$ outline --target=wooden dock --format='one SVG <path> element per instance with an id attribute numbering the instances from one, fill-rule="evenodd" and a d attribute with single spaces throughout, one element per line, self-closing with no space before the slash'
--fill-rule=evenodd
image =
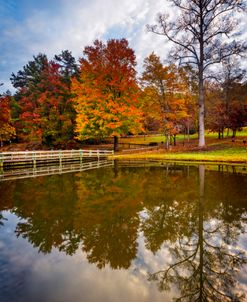
<path id="1" fill-rule="evenodd" d="M 108 158 L 106 157 L 115 153 L 111 150 L 94 150 L 62 150 L 40 151 L 33 151 L 11 152 L 0 152 L 0 169 L 3 169 L 4 167 L 23 166 L 29 165 L 35 166 L 39 164 L 59 163 L 62 164 L 62 163 L 78 161 L 82 163 L 86 159 L 98 159 Z"/>

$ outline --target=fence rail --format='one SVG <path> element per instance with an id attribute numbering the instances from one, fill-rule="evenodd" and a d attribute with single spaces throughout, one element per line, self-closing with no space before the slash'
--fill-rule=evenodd
<path id="1" fill-rule="evenodd" d="M 111 150 L 54 150 L 50 151 L 32 151 L 10 152 L 0 152 L 0 167 L 11 165 L 16 165 L 31 164 L 35 165 L 40 162 L 61 162 L 78 161 L 82 162 L 83 158 L 95 158 L 99 159 L 101 158 L 105 158 L 109 155 L 111 155 L 115 152 Z"/>

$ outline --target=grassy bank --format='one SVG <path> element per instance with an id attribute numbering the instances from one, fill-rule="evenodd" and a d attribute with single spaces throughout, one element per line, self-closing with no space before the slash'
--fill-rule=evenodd
<path id="1" fill-rule="evenodd" d="M 218 149 L 201 151 L 197 151 L 167 152 L 162 150 L 148 153 L 147 152 L 143 153 L 125 154 L 118 154 L 114 155 L 114 158 L 121 159 L 146 159 L 169 160 L 180 161 L 203 162 L 217 162 L 222 163 L 220 162 L 229 163 L 247 163 L 247 149 L 244 147 L 227 147 L 223 149 Z"/>
<path id="2" fill-rule="evenodd" d="M 198 142 L 197 135 L 190 136 L 189 142 L 183 135 L 178 135 L 177 140 L 177 146 L 172 146 L 170 152 L 162 148 L 160 150 L 151 152 L 139 152 L 128 154 L 120 153 L 115 155 L 114 158 L 121 159 L 145 159 L 166 160 L 179 161 L 202 162 L 234 163 L 247 163 L 247 129 L 246 127 L 241 131 L 237 132 L 237 137 L 233 139 L 230 137 L 219 140 L 217 137 L 217 133 L 206 133 L 206 141 L 207 147 L 203 150 L 199 150 L 197 146 Z M 151 142 L 155 142 L 159 143 L 165 140 L 164 136 L 160 135 L 148 136 L 130 137 L 121 139 L 122 142 L 141 144 L 148 144 Z"/>
<path id="3" fill-rule="evenodd" d="M 164 135 L 141 135 L 139 136 L 133 136 L 122 138 L 120 138 L 120 142 L 124 143 L 143 144 L 147 144 L 147 145 L 151 142 L 156 142 L 158 143 L 165 142 L 166 139 Z M 247 137 L 247 126 L 240 131 L 237 131 L 235 141 L 241 141 Z M 215 140 L 219 141 L 218 138 L 218 134 L 214 132 L 214 133 L 210 132 L 206 132 L 206 141 L 210 144 L 211 140 Z M 184 136 L 183 134 L 178 134 L 176 138 L 177 142 L 179 143 L 184 141 L 186 144 L 188 141 L 188 135 Z M 198 134 L 194 134 L 189 136 L 189 141 L 193 143 L 197 144 L 198 138 Z M 225 131 L 224 135 L 224 139 L 226 139 L 227 131 Z M 228 138 L 228 140 L 232 141 L 231 134 Z"/>

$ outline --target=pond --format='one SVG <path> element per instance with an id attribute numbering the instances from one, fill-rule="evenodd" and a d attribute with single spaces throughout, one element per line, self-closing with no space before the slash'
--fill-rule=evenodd
<path id="1" fill-rule="evenodd" d="M 90 170 L 4 181 L 0 183 L 0 301 L 60 302 L 67 301 L 80 302 L 105 301 L 109 302 L 136 301 L 188 301 L 246 301 L 247 285 L 247 236 L 246 232 L 247 220 L 247 177 L 245 167 L 204 165 L 196 166 L 179 165 L 174 163 L 131 163 L 115 162 L 115 164 Z"/>

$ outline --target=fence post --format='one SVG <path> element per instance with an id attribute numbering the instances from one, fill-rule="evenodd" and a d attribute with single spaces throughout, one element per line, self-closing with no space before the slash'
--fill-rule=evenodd
<path id="1" fill-rule="evenodd" d="M 83 152 L 80 148 L 80 163 L 82 163 L 83 153 Z"/>
<path id="2" fill-rule="evenodd" d="M 3 161 L 3 156 L 0 152 L 0 168 L 2 169 L 3 168 L 3 164 L 4 160 Z"/>
<path id="3" fill-rule="evenodd" d="M 100 156 L 99 149 L 98 151 L 97 149 L 97 154 L 98 160 L 99 162 Z"/>
<path id="4" fill-rule="evenodd" d="M 34 151 L 32 156 L 33 160 L 33 167 L 36 168 L 36 154 Z"/>
<path id="5" fill-rule="evenodd" d="M 59 152 L 59 163 L 61 166 L 62 162 L 62 154 L 60 150 Z"/>

